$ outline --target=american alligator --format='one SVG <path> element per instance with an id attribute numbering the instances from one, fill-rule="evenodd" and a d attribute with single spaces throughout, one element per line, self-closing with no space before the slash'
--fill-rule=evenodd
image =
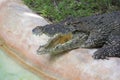
<path id="1" fill-rule="evenodd" d="M 107 59 L 109 57 L 120 57 L 120 11 L 114 11 L 116 12 L 101 14 L 103 15 L 95 15 L 86 17 L 74 18 L 69 18 L 63 21 L 56 24 L 52 24 L 44 26 L 39 26 L 34 29 L 33 28 L 33 33 L 36 34 L 47 34 L 47 35 L 52 37 L 50 42 L 46 45 L 48 46 L 50 44 L 49 48 L 44 46 L 44 47 L 38 49 L 38 53 L 43 52 L 49 51 L 47 52 L 52 53 L 56 53 L 56 54 L 64 51 L 68 51 L 73 49 L 81 47 L 84 48 L 101 48 L 94 53 L 93 58 L 98 59 Z M 62 42 L 60 45 L 59 42 L 52 47 L 50 48 L 51 45 L 56 41 L 60 39 L 60 40 L 64 39 L 65 36 L 73 36 L 66 39 L 68 40 Z M 62 36 L 62 38 L 59 37 Z M 59 26 L 59 30 L 58 28 Z M 43 48 L 45 49 L 42 49 Z"/>

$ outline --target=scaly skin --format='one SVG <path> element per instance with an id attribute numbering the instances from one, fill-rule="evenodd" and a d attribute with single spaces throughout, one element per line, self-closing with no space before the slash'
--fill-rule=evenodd
<path id="1" fill-rule="evenodd" d="M 107 40 L 105 45 L 104 43 L 104 46 L 100 49 L 94 53 L 93 58 L 98 59 L 108 59 L 108 57 L 120 57 L 120 28 L 112 32 L 108 38 L 108 40 Z"/>
<path id="2" fill-rule="evenodd" d="M 101 15 L 97 15 L 93 16 L 85 17 L 78 19 L 80 18 L 76 18 L 71 21 L 71 20 L 67 22 L 67 24 L 72 25 L 76 28 L 76 30 L 80 31 L 84 31 L 85 33 L 89 33 L 89 37 L 88 38 L 82 46 L 82 47 L 87 48 L 94 48 L 104 46 L 102 45 L 106 42 L 107 38 L 114 29 L 116 29 L 120 28 L 120 12 L 112 12 L 114 13 L 110 13 L 106 14 L 108 13 Z"/>
<path id="3" fill-rule="evenodd" d="M 61 40 L 64 39 L 65 36 L 63 35 L 70 34 L 72 35 L 72 38 L 70 38 L 66 41 L 65 41 L 61 44 L 59 44 L 59 39 L 60 40 L 59 36 L 55 38 L 52 39 L 50 43 L 49 41 L 47 45 L 52 44 L 53 44 L 54 41 L 56 41 L 58 42 L 54 47 L 49 46 L 49 48 L 44 46 L 42 50 L 39 47 L 38 52 L 38 53 L 45 52 L 47 51 L 48 53 L 55 54 L 70 50 L 81 47 L 88 48 L 100 48 L 99 50 L 94 53 L 93 58 L 96 59 L 105 59 L 109 57 L 120 57 L 120 12 L 118 11 L 116 12 L 108 13 L 100 15 L 96 15 L 87 17 L 75 18 L 69 18 L 61 22 L 56 24 L 52 24 L 41 27 L 39 26 L 34 29 L 33 28 L 33 33 L 36 34 L 41 34 L 39 33 L 45 34 L 52 37 L 56 35 L 64 36 L 61 39 Z M 82 37 L 79 37 L 80 36 Z"/>

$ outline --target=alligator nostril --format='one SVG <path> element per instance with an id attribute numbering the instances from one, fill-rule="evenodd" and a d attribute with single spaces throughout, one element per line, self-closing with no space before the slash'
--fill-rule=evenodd
<path id="1" fill-rule="evenodd" d="M 32 31 L 32 33 L 38 35 L 39 34 L 40 35 L 42 31 L 41 32 L 42 28 L 39 26 L 35 27 Z"/>
<path id="2" fill-rule="evenodd" d="M 35 27 L 32 31 L 33 34 L 35 31 Z"/>

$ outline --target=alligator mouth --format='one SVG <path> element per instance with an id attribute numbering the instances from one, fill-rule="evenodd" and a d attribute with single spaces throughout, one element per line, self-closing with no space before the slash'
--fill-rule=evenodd
<path id="1" fill-rule="evenodd" d="M 57 34 L 53 40 L 52 38 L 52 40 L 47 47 L 48 48 L 52 48 L 60 44 L 63 44 L 67 42 L 73 38 L 73 37 L 72 33 L 67 33 L 69 34 Z"/>

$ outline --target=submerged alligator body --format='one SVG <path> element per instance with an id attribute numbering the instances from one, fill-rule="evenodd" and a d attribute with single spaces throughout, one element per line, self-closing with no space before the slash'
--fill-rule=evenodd
<path id="1" fill-rule="evenodd" d="M 48 41 L 48 44 L 38 49 L 38 53 L 41 52 L 47 52 L 52 54 L 53 53 L 57 54 L 58 53 L 71 50 L 77 48 L 81 47 L 84 48 L 101 48 L 94 53 L 93 57 L 96 59 L 106 59 L 109 57 L 120 57 L 120 11 L 116 11 L 116 12 L 101 14 L 103 15 L 95 15 L 86 17 L 76 18 L 69 18 L 63 21 L 56 24 L 52 24 L 44 26 L 37 26 L 34 30 L 33 28 L 33 33 L 36 34 L 47 34 L 45 35 L 51 36 L 51 39 L 49 43 Z M 53 45 L 54 41 L 55 43 L 56 41 L 58 42 L 54 44 L 54 47 Z M 62 41 L 62 43 L 59 43 L 59 41 Z"/>

